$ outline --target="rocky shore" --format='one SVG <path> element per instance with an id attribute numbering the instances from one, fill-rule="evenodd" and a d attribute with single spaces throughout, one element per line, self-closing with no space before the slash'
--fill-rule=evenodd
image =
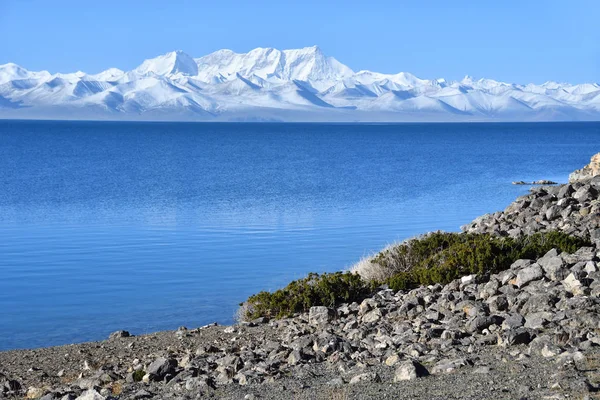
<path id="1" fill-rule="evenodd" d="M 462 228 L 465 232 L 512 236 L 555 230 L 590 239 L 592 244 L 569 254 L 553 249 L 538 259 L 520 259 L 503 272 L 487 276 L 468 275 L 444 285 L 438 284 L 406 291 L 383 289 L 362 301 L 333 307 L 313 306 L 310 312 L 279 320 L 259 319 L 226 327 L 217 325 L 137 336 L 118 331 L 105 341 L 31 350 L 0 352 L 0 398 L 105 400 L 227 398 L 232 399 L 353 399 L 357 398 L 444 399 L 569 399 L 599 398 L 600 378 L 600 177 L 589 166 L 573 175 L 567 185 L 534 187 L 528 195 L 519 198 L 502 212 L 485 215 Z"/>

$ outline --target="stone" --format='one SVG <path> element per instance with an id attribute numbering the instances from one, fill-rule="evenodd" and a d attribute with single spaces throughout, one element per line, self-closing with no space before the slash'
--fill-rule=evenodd
<path id="1" fill-rule="evenodd" d="M 585 291 L 581 282 L 575 275 L 574 273 L 570 273 L 562 282 L 566 290 L 570 292 L 574 295 L 581 295 L 585 294 Z"/>
<path id="2" fill-rule="evenodd" d="M 57 393 L 49 393 L 38 399 L 41 400 L 56 400 L 61 396 Z"/>
<path id="3" fill-rule="evenodd" d="M 26 393 L 26 398 L 29 399 L 38 399 L 44 395 L 46 391 L 40 388 L 33 387 L 29 387 Z"/>
<path id="4" fill-rule="evenodd" d="M 138 400 L 152 398 L 153 396 L 153 394 L 143 389 L 141 389 L 139 390 L 133 394 L 133 398 L 134 400 Z"/>
<path id="5" fill-rule="evenodd" d="M 238 356 L 232 355 L 228 355 L 226 356 L 221 358 L 215 361 L 219 366 L 223 366 L 231 369 L 232 371 L 237 372 L 242 368 L 244 364 Z"/>
<path id="6" fill-rule="evenodd" d="M 360 305 L 358 310 L 358 314 L 360 315 L 364 315 L 365 314 L 371 310 L 377 308 L 377 302 L 371 298 L 366 298 L 368 299 L 363 300 Z"/>
<path id="7" fill-rule="evenodd" d="M 163 380 L 167 374 L 174 374 L 175 370 L 178 365 L 177 360 L 171 358 L 169 359 L 162 357 L 160 357 L 150 364 L 147 370 L 147 374 L 150 375 L 150 379 L 157 381 Z"/>
<path id="8" fill-rule="evenodd" d="M 506 295 L 496 295 L 498 296 L 493 296 L 488 299 L 487 303 L 491 312 L 498 312 L 507 310 L 509 305 Z"/>
<path id="9" fill-rule="evenodd" d="M 592 178 L 595 176 L 600 174 L 600 152 L 591 157 L 590 163 L 581 169 L 575 171 L 569 175 L 569 182 L 572 183 Z"/>
<path id="10" fill-rule="evenodd" d="M 378 374 L 374 372 L 369 372 L 365 373 L 359 374 L 351 378 L 351 379 L 348 384 L 369 383 L 376 383 L 381 382 L 381 380 Z"/>
<path id="11" fill-rule="evenodd" d="M 78 400 L 106 400 L 106 397 L 102 395 L 95 390 L 94 389 L 90 389 L 85 392 L 80 396 L 75 399 Z"/>
<path id="12" fill-rule="evenodd" d="M 469 365 L 469 361 L 463 358 L 457 359 L 448 359 L 442 360 L 435 364 L 431 370 L 431 374 L 436 374 L 449 373 L 455 370 L 464 366 Z"/>
<path id="13" fill-rule="evenodd" d="M 7 380 L 4 382 L 0 381 L 0 385 L 1 384 L 3 383 L 3 387 L 4 388 L 0 387 L 0 393 L 4 392 L 2 391 L 16 393 L 21 391 L 22 390 L 22 386 L 19 381 L 13 380 Z"/>
<path id="14" fill-rule="evenodd" d="M 593 272 L 597 272 L 598 270 L 596 263 L 597 262 L 592 261 L 588 261 L 585 266 L 584 269 L 585 272 L 589 274 Z"/>
<path id="15" fill-rule="evenodd" d="M 487 366 L 480 366 L 482 367 L 475 368 L 473 371 L 474 374 L 488 374 L 491 372 L 491 368 Z"/>
<path id="16" fill-rule="evenodd" d="M 386 358 L 385 363 L 388 366 L 393 366 L 397 364 L 401 360 L 401 356 L 398 354 L 393 354 Z"/>
<path id="17" fill-rule="evenodd" d="M 296 365 L 300 363 L 304 358 L 304 357 L 303 353 L 299 350 L 293 350 L 289 355 L 287 359 L 287 363 L 290 365 Z"/>
<path id="18" fill-rule="evenodd" d="M 129 332 L 124 330 L 121 330 L 114 332 L 109 335 L 109 340 L 112 340 L 122 338 L 126 338 L 131 336 Z"/>
<path id="19" fill-rule="evenodd" d="M 309 309 L 309 323 L 314 326 L 322 326 L 328 324 L 333 318 L 333 310 L 323 306 L 314 306 Z"/>
<path id="20" fill-rule="evenodd" d="M 518 328 L 523 326 L 525 322 L 525 321 L 524 317 L 520 314 L 516 313 L 514 313 L 509 315 L 509 316 L 505 318 L 502 324 L 502 328 L 506 330 Z"/>
<path id="21" fill-rule="evenodd" d="M 568 184 L 561 187 L 558 193 L 558 198 L 562 199 L 563 198 L 570 197 L 572 193 L 574 193 L 575 190 L 573 189 L 572 185 Z"/>
<path id="22" fill-rule="evenodd" d="M 393 382 L 399 382 L 409 380 L 411 380 L 429 375 L 429 373 L 425 367 L 416 361 L 412 360 L 408 360 L 401 363 L 395 371 Z"/>
<path id="23" fill-rule="evenodd" d="M 594 188 L 587 186 L 583 186 L 577 190 L 572 196 L 573 198 L 577 200 L 581 203 L 583 203 L 596 197 L 597 196 L 597 192 Z"/>
<path id="24" fill-rule="evenodd" d="M 494 324 L 499 326 L 502 322 L 502 318 L 494 315 L 495 316 L 484 316 L 476 317 L 467 322 L 466 326 L 466 330 L 471 333 L 475 332 L 480 331 L 489 327 Z"/>
<path id="25" fill-rule="evenodd" d="M 327 385 L 334 386 L 343 386 L 345 382 L 344 381 L 341 377 L 337 377 L 327 382 Z"/>
<path id="26" fill-rule="evenodd" d="M 550 279 L 554 281 L 560 281 L 566 277 L 567 271 L 564 267 L 564 263 L 562 258 L 558 256 L 551 257 L 545 257 L 537 261 L 543 269 L 546 276 Z"/>
<path id="27" fill-rule="evenodd" d="M 480 292 L 480 298 L 485 300 L 495 295 L 497 292 L 499 288 L 500 284 L 497 280 L 491 280 L 485 284 L 483 288 Z"/>
<path id="28" fill-rule="evenodd" d="M 382 313 L 380 309 L 378 308 L 368 312 L 362 316 L 362 321 L 365 323 L 371 323 L 379 321 L 382 317 Z"/>
<path id="29" fill-rule="evenodd" d="M 532 336 L 530 332 L 523 328 L 517 328 L 515 329 L 511 329 L 505 332 L 499 336 L 498 341 L 498 345 L 509 346 L 523 344 L 528 344 L 532 341 Z"/>
<path id="30" fill-rule="evenodd" d="M 561 208 L 555 205 L 549 208 L 548 209 L 545 214 L 547 220 L 550 221 L 554 220 L 555 219 L 561 215 Z"/>
<path id="31" fill-rule="evenodd" d="M 537 264 L 534 264 L 531 266 L 523 269 L 518 272 L 515 281 L 515 285 L 520 288 L 524 286 L 530 282 L 543 278 L 543 272 L 541 267 Z"/>
<path id="32" fill-rule="evenodd" d="M 524 327 L 530 329 L 542 329 L 552 318 L 553 314 L 549 312 L 540 311 L 542 312 L 536 312 L 529 314 L 525 316 L 525 322 Z"/>
<path id="33" fill-rule="evenodd" d="M 193 377 L 188 379 L 187 379 L 185 383 L 185 389 L 189 391 L 196 392 L 205 392 L 212 388 L 208 384 L 206 377 Z"/>

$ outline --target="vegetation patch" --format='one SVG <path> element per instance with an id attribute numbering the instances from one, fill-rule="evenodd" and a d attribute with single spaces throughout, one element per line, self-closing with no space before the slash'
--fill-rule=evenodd
<path id="1" fill-rule="evenodd" d="M 505 270 L 518 259 L 538 259 L 554 247 L 561 252 L 571 253 L 583 246 L 590 245 L 589 240 L 565 234 L 561 232 L 551 231 L 517 238 L 501 237 L 485 234 L 449 233 L 437 232 L 421 238 L 417 238 L 388 249 L 374 257 L 372 261 L 379 268 L 388 272 L 388 276 L 383 280 L 391 289 L 398 290 L 415 288 L 422 285 L 445 284 L 463 276 L 473 274 L 484 276 Z"/>
<path id="2" fill-rule="evenodd" d="M 314 273 L 309 274 L 306 278 L 294 281 L 289 284 L 284 288 L 271 293 L 264 291 L 252 296 L 242 306 L 244 310 L 242 319 L 252 319 L 260 317 L 277 318 L 286 317 L 298 312 L 306 312 L 314 305 L 322 305 L 333 307 L 344 302 L 360 301 L 372 292 L 372 288 L 358 275 L 348 272 L 337 272 L 335 273 L 326 273 L 321 275 Z"/>
<path id="3" fill-rule="evenodd" d="M 133 376 L 134 383 L 135 382 L 140 382 L 142 381 L 144 376 L 145 376 L 145 372 L 141 369 L 139 370 L 134 371 Z"/>
<path id="4" fill-rule="evenodd" d="M 290 316 L 295 313 L 308 311 L 310 307 L 321 305 L 333 307 L 346 302 L 360 301 L 374 292 L 379 285 L 386 284 L 393 290 L 404 290 L 437 283 L 446 284 L 465 275 L 474 274 L 485 276 L 505 270 L 518 259 L 538 259 L 554 247 L 561 252 L 573 253 L 581 247 L 590 245 L 589 239 L 581 238 L 554 231 L 515 238 L 501 237 L 485 234 L 452 233 L 438 232 L 410 240 L 388 248 L 368 260 L 361 261 L 361 273 L 341 272 L 320 275 L 311 272 L 306 278 L 294 281 L 284 288 L 273 292 L 264 291 L 250 297 L 242 306 L 240 314 L 241 319 L 248 320 L 260 317 L 275 318 Z M 364 280 L 362 276 L 377 276 L 377 279 Z M 378 270 L 377 274 L 371 274 L 369 269 Z"/>

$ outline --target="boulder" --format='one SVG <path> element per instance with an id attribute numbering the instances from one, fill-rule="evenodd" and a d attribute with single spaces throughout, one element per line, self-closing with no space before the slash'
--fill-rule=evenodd
<path id="1" fill-rule="evenodd" d="M 538 264 L 534 264 L 529 267 L 523 269 L 518 272 L 515 281 L 515 285 L 520 288 L 524 286 L 530 282 L 540 279 L 544 276 L 542 269 Z"/>
<path id="2" fill-rule="evenodd" d="M 147 370 L 148 376 L 149 374 L 151 380 L 159 381 L 164 379 L 167 374 L 173 374 L 178 364 L 177 360 L 171 358 L 169 359 L 162 357 L 160 357 L 150 364 Z"/>
<path id="3" fill-rule="evenodd" d="M 75 399 L 77 400 L 106 400 L 106 397 L 103 396 L 95 390 L 93 389 L 92 389 L 85 392 L 80 396 Z"/>
<path id="4" fill-rule="evenodd" d="M 600 174 L 600 152 L 591 157 L 591 160 L 589 164 L 585 166 L 581 169 L 575 171 L 569 175 L 569 182 L 571 183 L 589 179 L 593 178 L 595 176 Z"/>
<path id="5" fill-rule="evenodd" d="M 394 382 L 399 382 L 407 380 L 411 380 L 429 375 L 429 373 L 425 367 L 416 361 L 412 360 L 407 360 L 409 361 L 402 362 L 395 371 L 394 376 Z"/>
<path id="6" fill-rule="evenodd" d="M 374 383 L 381 382 L 381 380 L 378 374 L 374 372 L 370 372 L 368 373 L 364 373 L 354 376 L 349 382 L 350 384 L 365 383 Z"/>
<path id="7" fill-rule="evenodd" d="M 129 332 L 124 330 L 121 330 L 114 332 L 109 335 L 109 340 L 112 340 L 122 338 L 126 338 L 131 336 Z"/>
<path id="8" fill-rule="evenodd" d="M 309 311 L 309 324 L 316 326 L 323 326 L 329 323 L 333 319 L 334 311 L 328 307 L 322 306 L 312 306 Z"/>

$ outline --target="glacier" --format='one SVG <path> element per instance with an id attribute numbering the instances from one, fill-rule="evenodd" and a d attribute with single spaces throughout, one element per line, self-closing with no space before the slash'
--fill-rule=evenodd
<path id="1" fill-rule="evenodd" d="M 553 121 L 600 120 L 600 85 L 596 83 L 576 84 L 549 82 L 540 85 L 505 83 L 490 79 L 474 79 L 468 76 L 459 81 L 440 79 L 421 79 L 409 73 L 385 74 L 363 70 L 356 72 L 332 57 L 325 55 L 318 46 L 283 51 L 272 48 L 258 48 L 245 53 L 221 50 L 199 58 L 194 58 L 182 51 L 175 51 L 147 60 L 129 72 L 114 68 L 95 74 L 81 72 L 52 74 L 47 71 L 31 71 L 12 63 L 0 65 L 0 118 L 29 119 L 151 120 L 178 121 L 283 121 L 344 122 Z"/>

